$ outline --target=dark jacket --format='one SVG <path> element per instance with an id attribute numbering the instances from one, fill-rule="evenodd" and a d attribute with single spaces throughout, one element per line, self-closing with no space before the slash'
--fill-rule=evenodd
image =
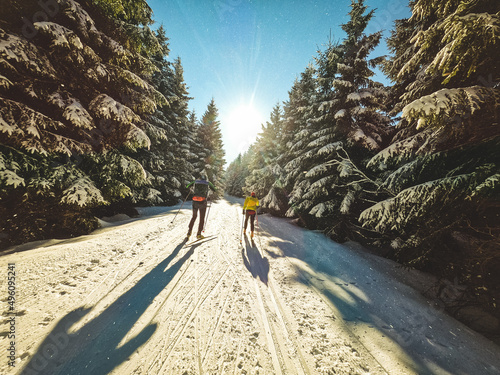
<path id="1" fill-rule="evenodd" d="M 206 180 L 200 180 L 202 179 L 193 181 L 186 186 L 186 188 L 190 188 L 194 183 L 194 191 L 193 200 L 197 201 L 201 201 L 206 200 L 210 188 L 212 191 L 216 191 L 216 189 L 214 185 L 210 182 Z"/>

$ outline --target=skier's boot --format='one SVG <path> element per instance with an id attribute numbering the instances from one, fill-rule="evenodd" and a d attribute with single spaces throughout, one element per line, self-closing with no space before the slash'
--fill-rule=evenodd
<path id="1" fill-rule="evenodd" d="M 254 235 L 254 231 L 251 231 L 251 237 L 253 240 Z"/>
<path id="2" fill-rule="evenodd" d="M 198 240 L 200 240 L 204 238 L 205 238 L 202 234 L 198 234 L 197 237 Z"/>
<path id="3" fill-rule="evenodd" d="M 186 234 L 185 240 L 187 241 L 191 235 L 191 231 L 188 231 L 187 236 Z"/>

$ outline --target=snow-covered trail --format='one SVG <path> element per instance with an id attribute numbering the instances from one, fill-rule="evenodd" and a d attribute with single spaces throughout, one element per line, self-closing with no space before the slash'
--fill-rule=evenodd
<path id="1" fill-rule="evenodd" d="M 418 281 L 393 263 L 366 253 L 353 244 L 348 247 L 334 243 L 320 234 L 293 226 L 289 221 L 264 215 L 258 218 L 260 227 L 254 244 L 247 238 L 240 247 L 241 200 L 229 198 L 212 205 L 205 235 L 214 236 L 187 246 L 183 240 L 191 214 L 189 208 L 183 209 L 172 225 L 175 208 L 165 209 L 161 214 L 128 221 L 73 240 L 58 241 L 1 257 L 0 264 L 5 273 L 9 263 L 14 263 L 16 271 L 16 368 L 8 368 L 6 355 L 0 364 L 0 373 L 51 374 L 455 374 L 500 374 L 500 348 L 435 308 L 403 281 Z M 0 280 L 2 311 L 6 311 L 6 277 Z M 7 331 L 10 323 L 4 315 L 1 331 Z M 4 335 L 1 346 L 8 344 Z"/>

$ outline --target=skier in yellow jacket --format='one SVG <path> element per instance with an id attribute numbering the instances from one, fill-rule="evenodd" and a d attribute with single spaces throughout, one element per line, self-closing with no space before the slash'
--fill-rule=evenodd
<path id="1" fill-rule="evenodd" d="M 257 208 L 259 205 L 259 201 L 256 197 L 255 193 L 253 191 L 250 196 L 247 197 L 244 202 L 243 210 L 243 214 L 246 215 L 244 224 L 244 228 L 243 233 L 245 233 L 247 226 L 249 217 L 250 218 L 251 230 L 251 236 L 253 239 L 254 233 L 254 224 L 256 213 Z"/>

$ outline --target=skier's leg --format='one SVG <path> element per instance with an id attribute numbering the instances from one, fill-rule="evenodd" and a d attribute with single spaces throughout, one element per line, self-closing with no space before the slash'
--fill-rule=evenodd
<path id="1" fill-rule="evenodd" d="M 255 218 L 255 214 L 251 215 L 251 238 L 253 238 L 254 234 L 254 226 Z"/>
<path id="2" fill-rule="evenodd" d="M 192 232 L 193 227 L 195 222 L 197 218 L 198 209 L 197 202 L 193 202 L 193 206 L 192 207 L 193 213 L 192 218 L 189 223 L 188 231 L 188 235 L 190 235 Z"/>
<path id="3" fill-rule="evenodd" d="M 197 235 L 200 236 L 203 230 L 205 220 L 205 216 L 207 208 L 207 204 L 205 200 L 204 203 L 205 204 L 200 204 L 199 211 L 200 209 L 200 218 L 199 222 L 198 231 Z"/>
<path id="4" fill-rule="evenodd" d="M 246 213 L 245 211 L 245 215 L 244 228 L 243 233 L 246 233 L 247 223 L 248 225 L 248 220 L 250 216 L 247 211 Z"/>

